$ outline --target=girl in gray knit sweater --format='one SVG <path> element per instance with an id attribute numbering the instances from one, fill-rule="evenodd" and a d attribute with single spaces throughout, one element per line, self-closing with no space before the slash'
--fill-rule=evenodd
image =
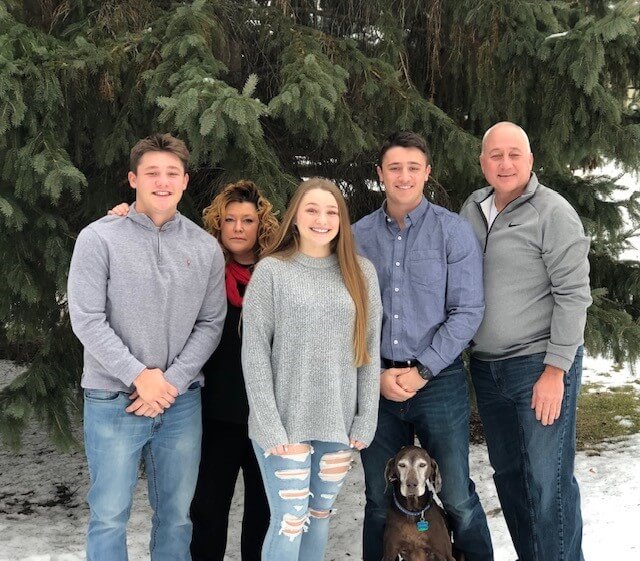
<path id="1" fill-rule="evenodd" d="M 242 362 L 250 408 L 249 434 L 255 448 L 271 510 L 271 523 L 263 546 L 262 561 L 319 561 L 324 558 L 331 509 L 351 463 L 352 448 L 360 450 L 369 444 L 375 434 L 379 393 L 379 342 L 381 307 L 376 271 L 369 261 L 356 255 L 346 204 L 340 190 L 327 179 L 314 178 L 300 184 L 284 217 L 278 238 L 264 259 L 257 266 L 244 296 Z"/>

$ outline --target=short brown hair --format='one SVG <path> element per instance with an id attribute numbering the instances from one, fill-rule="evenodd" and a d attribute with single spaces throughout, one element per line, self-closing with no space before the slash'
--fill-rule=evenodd
<path id="1" fill-rule="evenodd" d="M 417 148 L 425 154 L 427 164 L 430 164 L 430 151 L 426 140 L 420 135 L 412 131 L 400 131 L 392 134 L 385 139 L 379 151 L 378 161 L 378 165 L 382 166 L 383 157 L 387 151 L 394 147 Z"/>
<path id="2" fill-rule="evenodd" d="M 184 142 L 168 133 L 161 134 L 157 133 L 149 136 L 138 141 L 132 149 L 130 153 L 130 171 L 136 173 L 140 160 L 145 153 L 154 151 L 161 152 L 168 152 L 175 155 L 181 160 L 185 172 L 188 170 L 189 152 Z"/>

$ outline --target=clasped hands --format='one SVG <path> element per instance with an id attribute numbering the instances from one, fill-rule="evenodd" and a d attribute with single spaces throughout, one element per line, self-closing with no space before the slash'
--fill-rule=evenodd
<path id="1" fill-rule="evenodd" d="M 162 371 L 157 368 L 145 368 L 136 378 L 133 383 L 136 389 L 129 397 L 132 402 L 125 410 L 128 413 L 133 413 L 138 416 L 144 416 L 154 418 L 172 405 L 178 395 L 178 390 L 166 380 Z"/>
<path id="2" fill-rule="evenodd" d="M 391 401 L 399 402 L 403 402 L 414 396 L 417 392 L 427 384 L 427 380 L 423 379 L 418 372 L 416 367 L 391 368 L 381 371 L 380 380 L 380 394 Z"/>

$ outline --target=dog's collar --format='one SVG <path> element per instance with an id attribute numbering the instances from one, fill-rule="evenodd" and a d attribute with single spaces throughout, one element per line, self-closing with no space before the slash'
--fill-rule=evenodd
<path id="1" fill-rule="evenodd" d="M 393 495 L 394 503 L 397 508 L 404 514 L 410 516 L 419 516 L 421 520 L 424 520 L 424 514 L 429 510 L 431 506 L 430 500 L 425 507 L 425 508 L 419 511 L 412 511 L 405 508 L 401 505 L 397 497 L 395 490 L 394 489 Z"/>

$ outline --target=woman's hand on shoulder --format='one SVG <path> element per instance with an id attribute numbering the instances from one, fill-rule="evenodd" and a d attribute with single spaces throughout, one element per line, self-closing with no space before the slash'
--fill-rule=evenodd
<path id="1" fill-rule="evenodd" d="M 113 207 L 112 209 L 108 210 L 107 215 L 114 215 L 118 216 L 123 217 L 127 215 L 129 211 L 130 206 L 126 203 L 124 202 Z"/>
<path id="2" fill-rule="evenodd" d="M 350 442 L 350 447 L 360 451 L 367 447 L 367 445 L 366 444 L 362 442 L 357 440 L 351 439 Z"/>

